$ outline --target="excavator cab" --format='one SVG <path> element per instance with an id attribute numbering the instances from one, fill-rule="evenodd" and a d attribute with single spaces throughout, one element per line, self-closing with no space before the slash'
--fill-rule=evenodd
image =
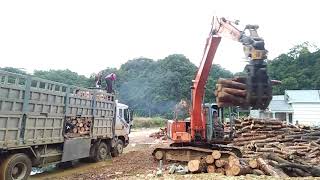
<path id="1" fill-rule="evenodd" d="M 209 104 L 211 103 L 208 103 L 204 104 L 204 110 L 206 118 L 206 140 L 209 142 L 218 139 L 223 139 L 224 137 L 224 127 L 223 122 L 224 124 L 223 108 L 219 108 L 217 104 L 215 103 Z"/>

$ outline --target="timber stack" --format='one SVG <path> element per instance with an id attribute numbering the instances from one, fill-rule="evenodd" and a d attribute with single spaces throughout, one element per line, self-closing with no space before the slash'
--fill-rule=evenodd
<path id="1" fill-rule="evenodd" d="M 249 159 L 248 162 L 251 168 L 260 167 L 260 170 L 264 169 L 264 172 L 271 167 L 277 167 L 290 176 L 319 176 L 317 166 L 320 162 L 320 129 L 307 126 L 289 125 L 280 120 L 272 119 L 242 118 L 235 120 L 235 131 L 233 142 L 231 145 L 239 147 L 243 154 L 243 158 Z M 271 169 L 267 174 L 272 175 Z M 279 172 L 279 170 L 275 170 L 275 172 Z"/>
<path id="2" fill-rule="evenodd" d="M 90 133 L 92 121 L 92 118 L 88 117 L 67 117 L 67 137 L 76 137 L 89 135 Z"/>
<path id="3" fill-rule="evenodd" d="M 215 150 L 209 155 L 200 159 L 189 161 L 188 166 L 190 172 L 193 173 L 205 172 L 210 173 L 221 173 L 229 176 L 233 176 L 249 174 L 274 176 L 279 178 L 294 177 L 320 176 L 320 167 L 317 165 L 320 164 L 320 128 L 312 128 L 307 126 L 289 125 L 280 120 L 270 119 L 242 118 L 235 120 L 234 138 L 231 145 L 237 147 L 242 151 L 243 157 L 239 158 L 231 154 L 222 156 L 220 152 Z M 230 130 L 228 126 L 224 129 Z"/>
<path id="4" fill-rule="evenodd" d="M 207 155 L 207 156 L 200 159 L 191 160 L 188 162 L 188 166 L 189 172 L 194 173 L 218 173 L 229 176 L 236 176 L 249 174 L 264 175 L 271 175 L 279 177 L 288 177 L 281 169 L 277 169 L 270 166 L 261 158 L 256 162 L 259 162 L 256 167 L 252 168 L 250 163 L 247 159 L 239 158 L 234 155 L 220 152 L 221 151 L 214 150 L 211 155 Z"/>

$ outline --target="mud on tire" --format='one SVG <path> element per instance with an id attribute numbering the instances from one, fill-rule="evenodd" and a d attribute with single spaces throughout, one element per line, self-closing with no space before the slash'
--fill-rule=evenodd
<path id="1" fill-rule="evenodd" d="M 13 154 L 8 156 L 2 160 L 1 159 L 0 172 L 0 179 L 9 180 L 27 180 L 31 172 L 32 167 L 32 163 L 30 159 L 26 154 L 22 153 L 16 153 L 18 154 Z"/>

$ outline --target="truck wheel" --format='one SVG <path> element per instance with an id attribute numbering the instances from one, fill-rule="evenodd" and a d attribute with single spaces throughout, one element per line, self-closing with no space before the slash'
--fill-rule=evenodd
<path id="1" fill-rule="evenodd" d="M 0 173 L 0 179 L 11 180 L 27 180 L 31 172 L 32 167 L 32 163 L 29 157 L 23 153 L 17 153 L 19 154 L 14 154 L 10 155 L 4 159 L 5 160 L 1 162 Z"/>
<path id="2" fill-rule="evenodd" d="M 118 139 L 115 146 L 112 151 L 112 153 L 111 153 L 113 157 L 116 157 L 123 153 L 124 144 L 122 140 Z"/>
<path id="3" fill-rule="evenodd" d="M 106 143 L 105 142 L 101 142 L 98 146 L 96 150 L 95 156 L 94 157 L 94 161 L 96 162 L 103 161 L 109 158 L 110 156 L 109 157 L 110 153 L 110 149 Z"/>

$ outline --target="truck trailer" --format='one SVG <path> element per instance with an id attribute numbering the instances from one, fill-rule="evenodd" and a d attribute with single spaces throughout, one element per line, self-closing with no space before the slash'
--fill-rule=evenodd
<path id="1" fill-rule="evenodd" d="M 51 164 L 61 164 L 81 159 L 88 159 L 95 162 L 105 160 L 111 156 L 118 156 L 129 143 L 129 135 L 132 122 L 132 113 L 126 105 L 119 103 L 115 99 L 115 95 L 107 92 L 101 89 L 93 88 L 84 88 L 51 81 L 32 76 L 12 73 L 0 70 L 0 179 L 12 179 L 16 180 L 25 179 L 29 177 L 32 167 L 44 167 Z"/>

